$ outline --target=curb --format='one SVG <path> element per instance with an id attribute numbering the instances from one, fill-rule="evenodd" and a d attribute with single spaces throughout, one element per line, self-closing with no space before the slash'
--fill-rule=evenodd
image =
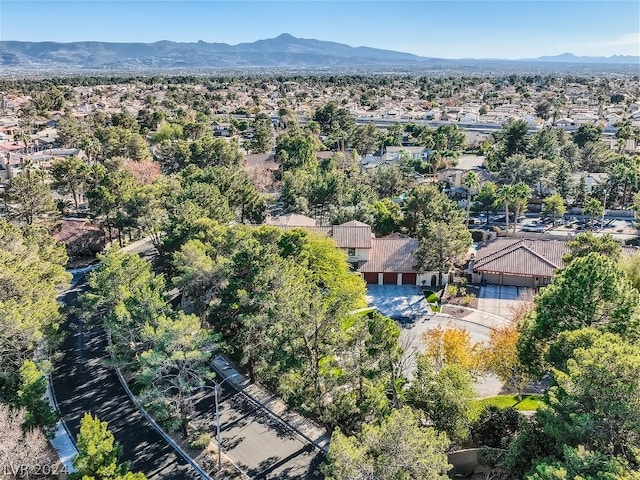
<path id="1" fill-rule="evenodd" d="M 293 425 L 283 417 L 272 410 L 264 403 L 250 395 L 244 391 L 247 385 L 254 385 L 245 378 L 246 385 L 238 385 L 233 382 L 229 382 L 229 385 L 235 390 L 243 395 L 246 399 L 255 404 L 260 408 L 279 421 L 288 429 L 300 437 L 309 444 L 320 451 L 326 454 L 328 451 L 329 440 L 324 446 L 320 444 L 301 431 L 299 428 Z M 215 364 L 215 360 L 219 359 L 225 362 L 225 364 L 230 366 L 232 365 L 228 360 L 221 356 L 212 359 L 211 365 L 213 369 L 220 378 L 228 378 L 220 367 Z"/>
<path id="2" fill-rule="evenodd" d="M 130 389 L 119 367 L 114 366 L 114 369 L 119 380 L 126 393 L 144 417 L 152 426 L 174 450 L 179 455 L 193 468 L 202 479 L 207 480 L 213 480 L 197 463 L 194 459 L 183 450 L 164 430 L 148 413 L 133 394 Z M 111 347 L 112 343 L 110 335 L 106 331 L 109 346 Z"/>
<path id="3" fill-rule="evenodd" d="M 53 438 L 49 439 L 49 442 L 58 455 L 60 462 L 64 465 L 66 473 L 71 473 L 75 472 L 72 462 L 73 458 L 78 455 L 77 445 L 75 439 L 71 434 L 65 420 L 64 419 L 61 414 L 55 394 L 51 377 L 46 374 L 46 396 L 54 411 L 60 415 L 60 418 L 56 424 L 56 431 Z M 72 452 L 66 453 L 59 448 L 59 443 L 56 447 L 57 442 L 54 441 L 58 438 L 61 438 L 63 442 L 68 441 L 74 452 L 70 459 L 67 455 Z"/>

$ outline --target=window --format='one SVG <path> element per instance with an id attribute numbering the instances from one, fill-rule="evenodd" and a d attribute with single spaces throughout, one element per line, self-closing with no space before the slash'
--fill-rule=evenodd
<path id="1" fill-rule="evenodd" d="M 356 249 L 352 248 L 349 248 L 347 254 L 348 252 L 348 257 L 355 257 L 356 255 Z"/>

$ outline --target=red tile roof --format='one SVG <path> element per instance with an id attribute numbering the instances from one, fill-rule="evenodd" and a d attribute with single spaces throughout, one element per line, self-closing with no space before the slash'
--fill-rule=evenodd
<path id="1" fill-rule="evenodd" d="M 390 236 L 389 237 L 375 238 L 371 239 L 371 250 L 369 254 L 369 260 L 362 264 L 358 270 L 361 272 L 386 272 L 407 273 L 416 272 L 414 254 L 417 249 L 419 244 L 418 240 L 409 237 L 401 238 Z"/>
<path id="2" fill-rule="evenodd" d="M 354 220 L 340 225 L 333 226 L 332 233 L 334 240 L 339 248 L 351 248 L 370 249 L 372 245 L 372 234 L 371 227 L 368 225 Z"/>
<path id="3" fill-rule="evenodd" d="M 268 225 L 283 227 L 315 227 L 317 223 L 315 219 L 303 215 L 292 213 L 288 214 L 275 217 L 268 217 L 265 222 Z"/>
<path id="4" fill-rule="evenodd" d="M 552 240 L 514 239 L 499 238 L 478 250 L 474 263 L 473 271 L 482 272 L 501 273 L 514 275 L 527 276 L 553 277 L 556 270 L 564 266 L 562 258 L 569 250 L 565 241 Z"/>

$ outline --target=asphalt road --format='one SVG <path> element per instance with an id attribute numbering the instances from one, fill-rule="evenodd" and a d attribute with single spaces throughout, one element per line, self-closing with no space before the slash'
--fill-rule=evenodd
<path id="1" fill-rule="evenodd" d="M 141 471 L 151 480 L 195 479 L 199 478 L 189 465 L 178 455 L 173 450 L 145 419 L 123 389 L 114 371 L 104 365 L 107 360 L 105 350 L 106 340 L 100 327 L 88 331 L 74 314 L 70 314 L 62 327 L 67 335 L 60 349 L 63 357 L 56 363 L 52 378 L 52 385 L 62 413 L 72 435 L 77 437 L 81 418 L 87 412 L 97 415 L 100 420 L 108 422 L 109 428 L 123 448 L 122 460 L 131 461 L 131 471 Z M 77 306 L 77 295 L 88 286 L 84 283 L 80 283 L 61 298 L 65 304 Z"/>
<path id="2" fill-rule="evenodd" d="M 220 405 L 221 441 L 223 452 L 253 479 L 275 479 L 288 480 L 299 479 L 318 480 L 324 478 L 316 471 L 324 459 L 324 455 L 296 435 L 281 422 L 229 385 L 224 385 L 222 389 Z M 215 418 L 214 395 L 210 390 L 204 390 L 196 399 L 195 407 L 198 412 L 198 418 L 206 418 L 211 428 L 211 434 L 215 439 Z"/>

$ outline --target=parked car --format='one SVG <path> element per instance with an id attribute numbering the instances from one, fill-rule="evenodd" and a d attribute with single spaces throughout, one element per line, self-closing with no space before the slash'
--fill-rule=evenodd
<path id="1" fill-rule="evenodd" d="M 526 225 L 522 225 L 521 230 L 525 232 L 532 232 L 541 233 L 547 230 L 546 226 L 542 224 L 524 224 Z"/>

